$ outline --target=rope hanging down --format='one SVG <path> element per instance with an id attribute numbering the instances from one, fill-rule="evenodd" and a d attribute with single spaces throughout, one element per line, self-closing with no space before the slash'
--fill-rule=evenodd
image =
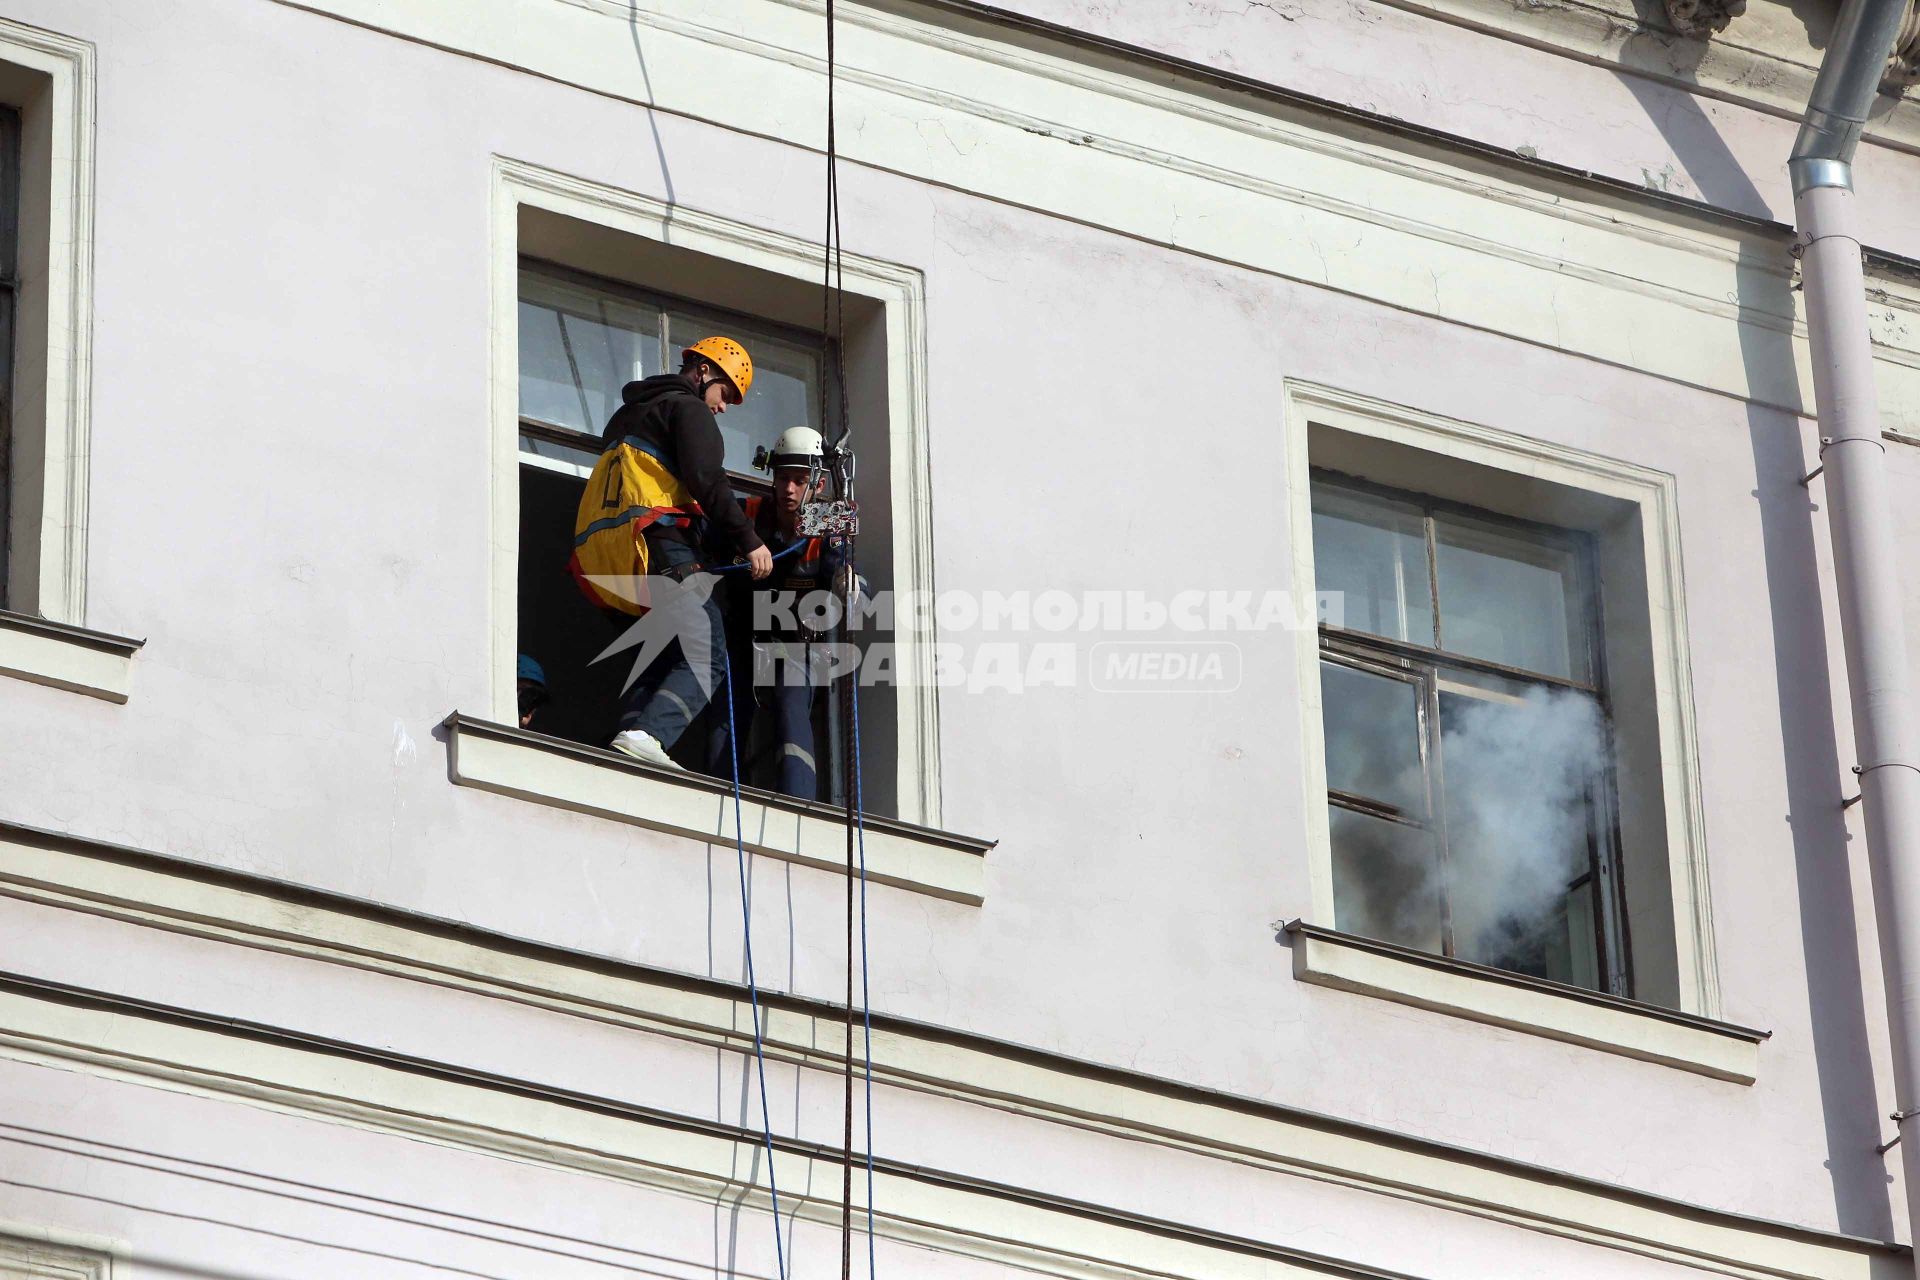
<path id="1" fill-rule="evenodd" d="M 869 1280 L 877 1275 L 874 1231 L 873 1107 L 866 866 L 859 735 L 858 677 L 843 677 L 841 696 L 849 733 L 842 751 L 843 793 L 847 808 L 846 980 L 843 1083 L 843 1175 L 841 1217 L 841 1278 L 852 1280 L 852 1227 L 854 980 L 857 911 L 865 1125 L 866 1227 Z M 834 0 L 825 0 L 827 93 L 826 134 L 826 223 L 823 238 L 822 337 L 830 343 L 838 434 L 829 452 L 839 490 L 834 496 L 852 507 L 852 458 L 845 364 L 844 265 L 840 215 L 836 121 L 836 29 Z M 856 535 L 849 534 L 842 635 L 847 634 L 858 586 Z M 822 423 L 828 416 L 823 402 Z"/>
<path id="2" fill-rule="evenodd" d="M 761 1012 L 752 948 L 752 928 L 748 870 L 745 848 L 733 683 L 727 647 L 723 642 L 721 649 L 726 697 L 727 726 L 736 838 L 736 850 L 743 920 L 744 961 L 751 1005 L 754 1053 L 762 1117 L 762 1133 L 767 1165 L 779 1280 L 788 1280 L 780 1224 L 780 1210 L 765 1070 L 765 1059 Z"/>

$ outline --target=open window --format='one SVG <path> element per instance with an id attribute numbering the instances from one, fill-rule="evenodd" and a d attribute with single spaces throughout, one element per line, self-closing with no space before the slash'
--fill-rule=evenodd
<path id="1" fill-rule="evenodd" d="M 620 404 L 624 384 L 680 368 L 682 350 L 704 337 L 721 332 L 747 346 L 756 367 L 746 401 L 718 417 L 727 469 L 740 498 L 768 491 L 767 476 L 753 467 L 756 454 L 792 426 L 824 430 L 831 391 L 824 377 L 830 349 L 816 334 L 536 261 L 524 261 L 519 274 L 519 476 L 521 524 L 518 648 L 542 664 L 549 691 L 532 727 L 548 734 L 603 747 L 613 734 L 625 661 L 593 661 L 620 629 L 584 598 L 568 573 L 576 508 L 602 446 L 601 430 Z M 838 697 L 817 696 L 814 703 L 815 739 L 837 760 L 843 719 Z M 743 743 L 743 779 L 770 782 L 775 745 L 764 739 L 768 717 L 756 718 L 761 732 Z M 700 752 L 722 710 L 716 699 L 689 728 L 675 751 L 689 767 L 701 767 Z M 838 767 L 820 770 L 821 800 L 841 804 L 844 784 Z M 733 669 L 751 671 L 749 651 L 735 642 Z M 754 696 L 742 686 L 735 697 Z"/>
<path id="2" fill-rule="evenodd" d="M 1296 585 L 1321 597 L 1321 628 L 1299 651 L 1312 848 L 1313 925 L 1522 975 L 1715 1018 L 1718 1004 L 1673 477 L 1629 462 L 1322 388 L 1293 383 L 1287 465 Z"/>
<path id="3" fill-rule="evenodd" d="M 688 333 L 736 332 L 750 343 L 757 371 L 752 401 L 721 416 L 728 466 L 741 487 L 766 482 L 750 469 L 754 450 L 790 425 L 842 420 L 838 405 L 822 415 L 821 247 L 815 242 L 519 161 L 495 158 L 491 467 L 493 471 L 490 720 L 511 723 L 517 714 L 514 671 L 522 651 L 547 664 L 557 713 L 533 728 L 600 747 L 607 742 L 621 674 L 587 661 L 604 648 L 614 628 L 583 599 L 567 572 L 577 487 L 597 448 L 607 413 L 634 372 L 674 366 Z M 845 413 L 858 459 L 858 570 L 874 592 L 916 596 L 932 589 L 924 279 L 912 268 L 847 253 L 845 325 L 832 355 L 845 371 Z M 862 805 L 870 812 L 936 828 L 940 821 L 935 636 L 927 629 L 868 623 L 858 639 L 865 654 L 885 657 L 859 685 Z M 837 800 L 840 770 L 823 768 L 823 800 Z M 815 740 L 837 757 L 836 725 Z"/>

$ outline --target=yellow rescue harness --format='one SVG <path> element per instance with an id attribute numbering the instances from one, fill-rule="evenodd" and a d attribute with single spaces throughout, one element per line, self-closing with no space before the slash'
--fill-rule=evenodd
<path id="1" fill-rule="evenodd" d="M 574 548 L 568 568 L 585 596 L 597 605 L 635 616 L 644 614 L 649 606 L 645 584 L 650 559 L 644 532 L 649 526 L 687 524 L 703 518 L 703 510 L 665 463 L 654 445 L 629 435 L 607 447 L 595 465 L 577 509 Z"/>

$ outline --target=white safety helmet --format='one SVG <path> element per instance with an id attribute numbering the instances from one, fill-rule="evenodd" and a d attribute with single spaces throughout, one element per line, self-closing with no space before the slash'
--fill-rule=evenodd
<path id="1" fill-rule="evenodd" d="M 767 460 L 768 470 L 777 470 L 784 467 L 802 467 L 818 469 L 824 466 L 824 443 L 821 433 L 809 427 L 797 426 L 782 432 L 775 442 Z"/>

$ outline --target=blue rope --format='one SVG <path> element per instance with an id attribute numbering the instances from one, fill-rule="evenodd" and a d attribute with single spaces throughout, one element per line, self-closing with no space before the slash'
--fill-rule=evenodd
<path id="1" fill-rule="evenodd" d="M 752 1008 L 755 1056 L 763 1121 L 763 1140 L 768 1162 L 768 1178 L 771 1197 L 779 1280 L 787 1280 L 784 1253 L 766 1081 L 762 1022 L 752 950 L 752 932 L 748 891 L 747 863 L 744 845 L 741 790 L 730 663 L 724 636 L 721 645 L 725 683 L 729 749 L 736 830 L 736 849 L 741 891 L 746 974 Z"/>
<path id="2" fill-rule="evenodd" d="M 749 562 L 737 561 L 722 565 L 703 566 L 702 572 L 718 573 L 743 570 L 750 568 Z M 805 546 L 810 539 L 801 538 L 782 551 L 773 554 L 773 560 L 778 561 Z"/>
<path id="3" fill-rule="evenodd" d="M 861 993 L 864 1033 L 864 1079 L 867 1215 L 867 1239 L 870 1280 L 877 1275 L 874 1233 L 874 1168 L 871 1007 L 869 989 L 869 960 L 867 918 L 867 870 L 864 852 L 864 825 L 857 672 L 846 677 L 853 681 L 850 691 L 850 723 L 854 762 L 851 803 L 857 830 L 859 873 L 861 976 Z M 855 565 L 855 553 L 849 541 L 848 574 L 855 584 L 859 581 Z"/>

